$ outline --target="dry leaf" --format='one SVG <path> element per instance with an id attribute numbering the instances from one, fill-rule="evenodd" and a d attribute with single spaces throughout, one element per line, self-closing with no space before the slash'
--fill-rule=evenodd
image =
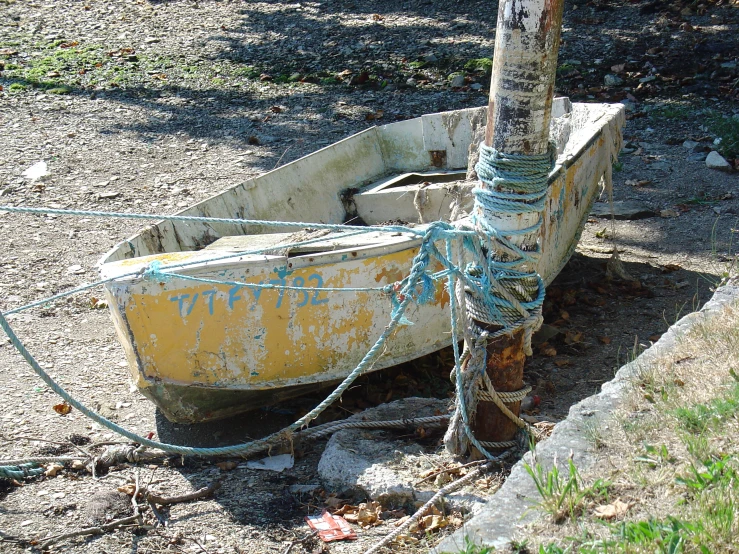
<path id="1" fill-rule="evenodd" d="M 359 510 L 357 514 L 357 521 L 361 527 L 365 527 L 381 525 L 383 523 L 380 517 L 382 510 L 381 506 L 378 502 L 372 502 L 359 504 Z"/>
<path id="2" fill-rule="evenodd" d="M 53 477 L 57 475 L 65 467 L 61 464 L 57 463 L 52 463 L 46 467 L 44 474 L 48 477 Z"/>
<path id="3" fill-rule="evenodd" d="M 330 509 L 336 509 L 346 504 L 346 500 L 334 496 L 330 496 L 325 500 L 325 505 Z"/>
<path id="4" fill-rule="evenodd" d="M 553 357 L 557 355 L 557 353 L 556 349 L 547 343 L 543 343 L 540 347 L 539 350 L 540 354 L 541 354 L 548 357 Z"/>
<path id="5" fill-rule="evenodd" d="M 224 462 L 220 462 L 215 465 L 221 470 L 224 471 L 228 471 L 232 470 L 236 468 L 238 464 L 236 462 L 230 461 L 226 461 Z"/>
<path id="6" fill-rule="evenodd" d="M 132 483 L 128 483 L 117 488 L 118 492 L 124 493 L 125 494 L 129 496 L 133 496 L 133 495 L 136 490 L 136 486 Z"/>
<path id="7" fill-rule="evenodd" d="M 423 517 L 419 521 L 419 527 L 425 531 L 432 532 L 437 531 L 447 526 L 448 524 L 447 520 L 443 516 L 439 515 L 428 515 Z"/>
<path id="8" fill-rule="evenodd" d="M 609 520 L 621 516 L 627 512 L 632 505 L 631 503 L 625 503 L 617 499 L 613 503 L 603 506 L 599 506 L 595 508 L 594 515 L 599 518 Z"/>
<path id="9" fill-rule="evenodd" d="M 612 340 L 610 337 L 606 336 L 602 336 L 598 337 L 599 342 L 606 345 L 610 344 Z"/>
<path id="10" fill-rule="evenodd" d="M 376 112 L 372 113 L 366 115 L 365 118 L 367 121 L 371 121 L 375 120 L 380 119 L 384 116 L 384 111 L 382 110 L 377 110 Z"/>
<path id="11" fill-rule="evenodd" d="M 70 413 L 72 409 L 71 405 L 65 402 L 60 403 L 53 406 L 54 411 L 61 415 L 66 415 Z"/>

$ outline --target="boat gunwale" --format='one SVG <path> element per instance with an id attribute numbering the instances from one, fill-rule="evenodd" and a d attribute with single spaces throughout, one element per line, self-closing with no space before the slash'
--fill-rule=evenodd
<path id="1" fill-rule="evenodd" d="M 478 107 L 434 113 L 404 121 L 378 126 L 374 126 L 344 138 L 289 163 L 221 191 L 191 206 L 173 214 L 173 216 L 192 216 L 191 210 L 207 204 L 240 187 L 244 187 L 248 182 L 255 183 L 263 177 L 271 175 L 286 168 L 320 154 L 337 145 L 344 144 L 370 133 L 374 133 L 379 144 L 383 141 L 378 130 L 384 130 L 414 121 L 420 121 L 425 117 L 435 116 L 444 117 L 454 113 L 476 110 L 483 110 L 487 107 Z M 602 112 L 591 118 L 589 113 L 582 128 L 584 130 L 590 128 L 596 131 L 573 150 L 566 150 L 558 158 L 548 178 L 548 186 L 551 186 L 561 173 L 570 168 L 595 141 L 600 139 L 607 122 L 596 126 L 599 121 L 605 117 L 610 119 L 615 117 L 624 110 L 623 104 L 617 103 L 612 104 L 596 103 L 572 103 L 572 114 L 575 110 L 575 106 L 586 106 L 589 111 L 594 107 L 598 107 Z M 175 223 L 170 219 L 160 219 L 142 228 L 135 234 L 126 239 L 119 242 L 102 256 L 98 262 L 98 269 L 102 275 L 106 266 L 117 263 L 123 260 L 108 261 L 124 247 L 132 248 L 131 242 L 137 239 L 144 233 L 154 228 L 161 232 L 160 226 L 170 222 Z M 407 171 L 400 174 L 425 172 L 432 173 L 440 173 L 439 168 L 428 168 L 424 170 Z M 150 256 L 156 256 L 163 253 L 127 258 L 126 260 L 140 259 Z M 446 168 L 448 172 L 459 171 L 463 168 Z M 189 252 L 184 249 L 176 252 Z M 252 184 L 249 189 L 258 185 Z"/>
<path id="2" fill-rule="evenodd" d="M 351 260 L 357 260 L 378 257 L 420 247 L 423 238 L 406 233 L 390 236 L 391 240 L 383 242 L 316 253 L 306 253 L 291 257 L 287 255 L 271 254 L 247 254 L 241 255 L 237 252 L 230 254 L 224 251 L 211 250 L 207 251 L 184 252 L 183 254 L 201 254 L 206 252 L 213 255 L 209 258 L 180 267 L 176 266 L 179 262 L 173 262 L 170 273 L 174 279 L 178 274 L 187 275 L 205 270 L 220 271 L 238 270 L 248 264 L 256 264 L 264 262 L 284 263 L 290 270 L 339 263 L 347 260 L 347 252 L 351 255 Z M 141 270 L 162 256 L 160 253 L 148 256 L 113 262 L 106 264 L 100 270 L 105 279 L 116 278 L 116 270 L 127 275 L 115 281 L 130 286 L 148 280 Z M 160 270 L 167 271 L 168 265 L 163 263 Z M 427 225 L 415 227 L 423 230 Z M 132 263 L 139 259 L 139 264 Z M 140 271 L 132 275 L 132 271 Z M 289 245 L 284 248 L 289 249 Z"/>

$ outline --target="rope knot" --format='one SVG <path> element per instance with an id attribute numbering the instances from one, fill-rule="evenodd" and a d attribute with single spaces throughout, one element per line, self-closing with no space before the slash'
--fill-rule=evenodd
<path id="1" fill-rule="evenodd" d="M 162 262 L 158 260 L 154 260 L 145 267 L 142 272 L 142 277 L 147 280 L 168 281 L 171 279 L 171 275 L 167 273 L 162 270 L 163 266 Z"/>

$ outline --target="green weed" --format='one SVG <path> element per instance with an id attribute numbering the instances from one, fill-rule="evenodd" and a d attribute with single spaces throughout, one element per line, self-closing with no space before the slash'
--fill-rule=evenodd
<path id="1" fill-rule="evenodd" d="M 670 456 L 666 445 L 662 445 L 658 447 L 644 443 L 645 455 L 635 457 L 634 461 L 641 463 L 645 463 L 652 469 L 653 469 L 666 464 L 672 464 L 676 461 L 674 457 Z"/>
<path id="2" fill-rule="evenodd" d="M 444 552 L 441 554 L 490 554 L 494 552 L 495 548 L 490 546 L 484 546 L 478 545 L 472 542 L 469 538 L 465 536 L 465 545 L 463 549 L 456 552 L 457 553 Z"/>
<path id="3" fill-rule="evenodd" d="M 715 427 L 723 421 L 729 418 L 735 418 L 739 413 L 739 383 L 736 383 L 729 389 L 727 397 L 715 399 L 707 404 L 700 404 L 689 407 L 680 407 L 675 410 L 674 414 L 682 428 L 689 433 L 700 434 L 711 428 Z"/>
<path id="4" fill-rule="evenodd" d="M 473 72 L 476 71 L 482 71 L 486 73 L 492 72 L 492 59 L 484 57 L 486 58 L 482 58 L 472 59 L 465 63 L 464 68 L 465 70 Z"/>
<path id="5" fill-rule="evenodd" d="M 538 507 L 552 516 L 555 523 L 560 523 L 567 518 L 574 519 L 581 513 L 586 501 L 591 500 L 608 500 L 608 494 L 609 482 L 599 479 L 589 487 L 585 487 L 573 461 L 569 458 L 567 466 L 567 474 L 561 474 L 555 462 L 550 470 L 545 471 L 537 460 L 533 467 L 527 463 L 523 466 L 531 477 L 542 499 L 538 505 Z"/>
<path id="6" fill-rule="evenodd" d="M 717 146 L 718 151 L 725 157 L 732 158 L 739 156 L 739 118 L 732 116 L 727 116 L 714 114 L 709 117 L 707 127 L 721 140 Z"/>

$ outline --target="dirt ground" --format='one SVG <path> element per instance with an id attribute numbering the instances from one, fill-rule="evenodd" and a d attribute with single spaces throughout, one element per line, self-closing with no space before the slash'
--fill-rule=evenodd
<path id="1" fill-rule="evenodd" d="M 488 2 L 439 0 L 296 2 L 93 0 L 84 2 L 0 0 L 0 204 L 120 211 L 170 213 L 367 127 L 433 112 L 486 104 L 489 77 L 484 59 L 492 56 L 495 6 Z M 701 306 L 734 263 L 733 235 L 739 213 L 738 176 L 706 168 L 701 150 L 720 149 L 732 163 L 739 147 L 739 45 L 739 8 L 735 2 L 567 1 L 557 91 L 575 101 L 626 103 L 625 148 L 614 171 L 614 200 L 640 200 L 652 215 L 639 220 L 590 219 L 575 256 L 548 290 L 545 333 L 527 367 L 527 379 L 542 400 L 536 417 L 558 421 L 571 404 L 595 392 L 627 360 L 654 341 L 677 318 Z M 239 468 L 227 472 L 209 462 L 175 460 L 142 468 L 142 478 L 166 494 L 181 494 L 221 479 L 222 486 L 213 499 L 172 506 L 165 514 L 168 526 L 149 530 L 121 530 L 98 537 L 72 539 L 52 548 L 72 552 L 287 552 L 289 544 L 309 534 L 303 516 L 320 512 L 327 499 L 320 487 L 307 493 L 290 486 L 318 484 L 316 466 L 325 440 L 299 451 L 295 469 L 277 474 Z M 106 310 L 95 309 L 95 291 L 8 318 L 42 366 L 85 403 L 138 433 L 190 444 L 227 444 L 288 423 L 319 399 L 311 397 L 252 416 L 197 428 L 167 424 L 128 382 L 126 363 Z M 7 310 L 96 279 L 96 262 L 106 250 L 138 229 L 134 221 L 0 214 L 1 309 Z M 100 502 L 134 473 L 125 465 L 99 479 L 76 469 L 24 481 L 23 487 L 0 479 L 0 550 L 14 553 L 36 548 L 25 542 L 89 525 Z M 116 438 L 74 411 L 62 416 L 51 408 L 59 401 L 34 375 L 5 339 L 0 339 L 0 458 L 13 458 L 72 450 L 42 441 L 64 441 L 77 434 L 86 445 Z M 441 352 L 412 363 L 368 376 L 325 416 L 335 419 L 387 400 L 410 396 L 449 396 L 450 352 Z M 361 552 L 392 529 L 387 524 L 359 531 L 359 541 L 323 545 L 312 539 L 292 546 L 289 552 Z M 605 265 L 615 244 L 631 281 L 607 278 Z M 43 159 L 51 175 L 35 183 L 20 174 Z M 432 433 L 420 440 L 429 453 L 439 449 L 439 436 Z M 435 541 L 433 534 L 413 548 L 424 549 Z"/>

